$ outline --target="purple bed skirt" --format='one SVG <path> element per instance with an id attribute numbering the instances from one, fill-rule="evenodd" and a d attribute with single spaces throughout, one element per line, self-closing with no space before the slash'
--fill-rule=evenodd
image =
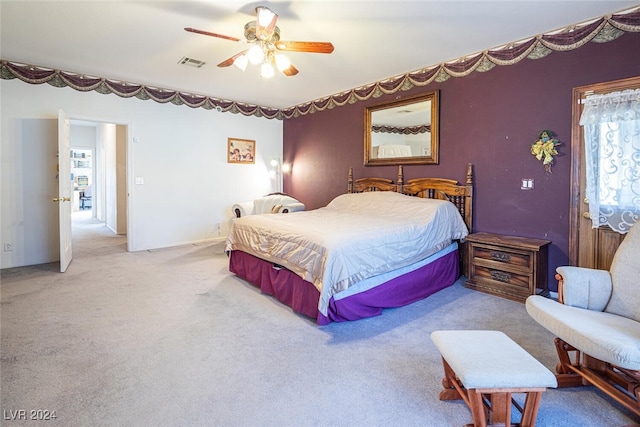
<path id="1" fill-rule="evenodd" d="M 231 251 L 229 267 L 230 271 L 257 287 L 263 292 L 274 297 L 297 312 L 317 320 L 318 325 L 325 325 L 334 322 L 356 320 L 381 314 L 383 309 L 403 306 L 425 298 L 453 284 L 459 276 L 459 263 L 458 250 L 455 250 L 424 266 L 388 281 L 369 290 L 340 299 L 331 298 L 326 316 L 318 311 L 319 291 L 311 284 L 285 268 L 277 267 L 272 263 L 241 251 Z"/>

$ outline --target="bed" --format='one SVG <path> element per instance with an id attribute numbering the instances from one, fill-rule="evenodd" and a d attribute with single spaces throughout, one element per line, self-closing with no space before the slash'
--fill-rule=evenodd
<path id="1" fill-rule="evenodd" d="M 466 263 L 461 244 L 472 228 L 473 168 L 469 163 L 465 185 L 455 180 L 440 178 L 421 178 L 404 181 L 402 165 L 398 169 L 397 181 L 381 178 L 362 178 L 355 180 L 350 168 L 346 193 L 338 196 L 323 208 L 281 215 L 264 214 L 248 216 L 234 220 L 226 242 L 230 271 L 298 312 L 315 320 L 319 325 L 365 318 L 381 314 L 383 309 L 403 306 L 427 297 L 453 284 L 458 278 Z"/>

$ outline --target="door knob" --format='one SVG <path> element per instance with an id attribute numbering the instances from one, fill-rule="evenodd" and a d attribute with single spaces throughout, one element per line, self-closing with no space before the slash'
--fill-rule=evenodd
<path id="1" fill-rule="evenodd" d="M 68 197 L 63 197 L 59 198 L 53 198 L 52 200 L 55 202 L 61 202 L 70 201 L 72 200 Z"/>

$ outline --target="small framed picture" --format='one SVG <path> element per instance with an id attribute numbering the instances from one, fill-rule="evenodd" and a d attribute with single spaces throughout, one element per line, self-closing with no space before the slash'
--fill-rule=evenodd
<path id="1" fill-rule="evenodd" d="M 234 138 L 228 138 L 228 163 L 240 163 L 255 164 L 255 140 L 251 140 Z"/>

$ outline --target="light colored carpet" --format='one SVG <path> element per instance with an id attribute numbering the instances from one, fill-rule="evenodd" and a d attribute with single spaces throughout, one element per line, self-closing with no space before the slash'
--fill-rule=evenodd
<path id="1" fill-rule="evenodd" d="M 3 425 L 31 425 L 27 422 L 7 420 L 18 410 L 55 410 L 57 418 L 45 425 L 82 426 L 460 426 L 471 421 L 471 414 L 462 401 L 439 402 L 442 374 L 441 358 L 428 335 L 436 329 L 491 329 L 503 331 L 552 370 L 556 362 L 551 335 L 527 316 L 524 305 L 463 288 L 463 281 L 424 300 L 402 308 L 385 311 L 381 317 L 320 327 L 230 274 L 221 242 L 127 254 L 125 237 L 113 236 L 104 226 L 86 218 L 74 227 L 74 260 L 66 274 L 58 273 L 56 264 L 2 270 L 1 289 L 1 402 Z M 547 391 L 543 396 L 538 419 L 538 426 L 620 426 L 640 421 L 592 387 Z"/>

